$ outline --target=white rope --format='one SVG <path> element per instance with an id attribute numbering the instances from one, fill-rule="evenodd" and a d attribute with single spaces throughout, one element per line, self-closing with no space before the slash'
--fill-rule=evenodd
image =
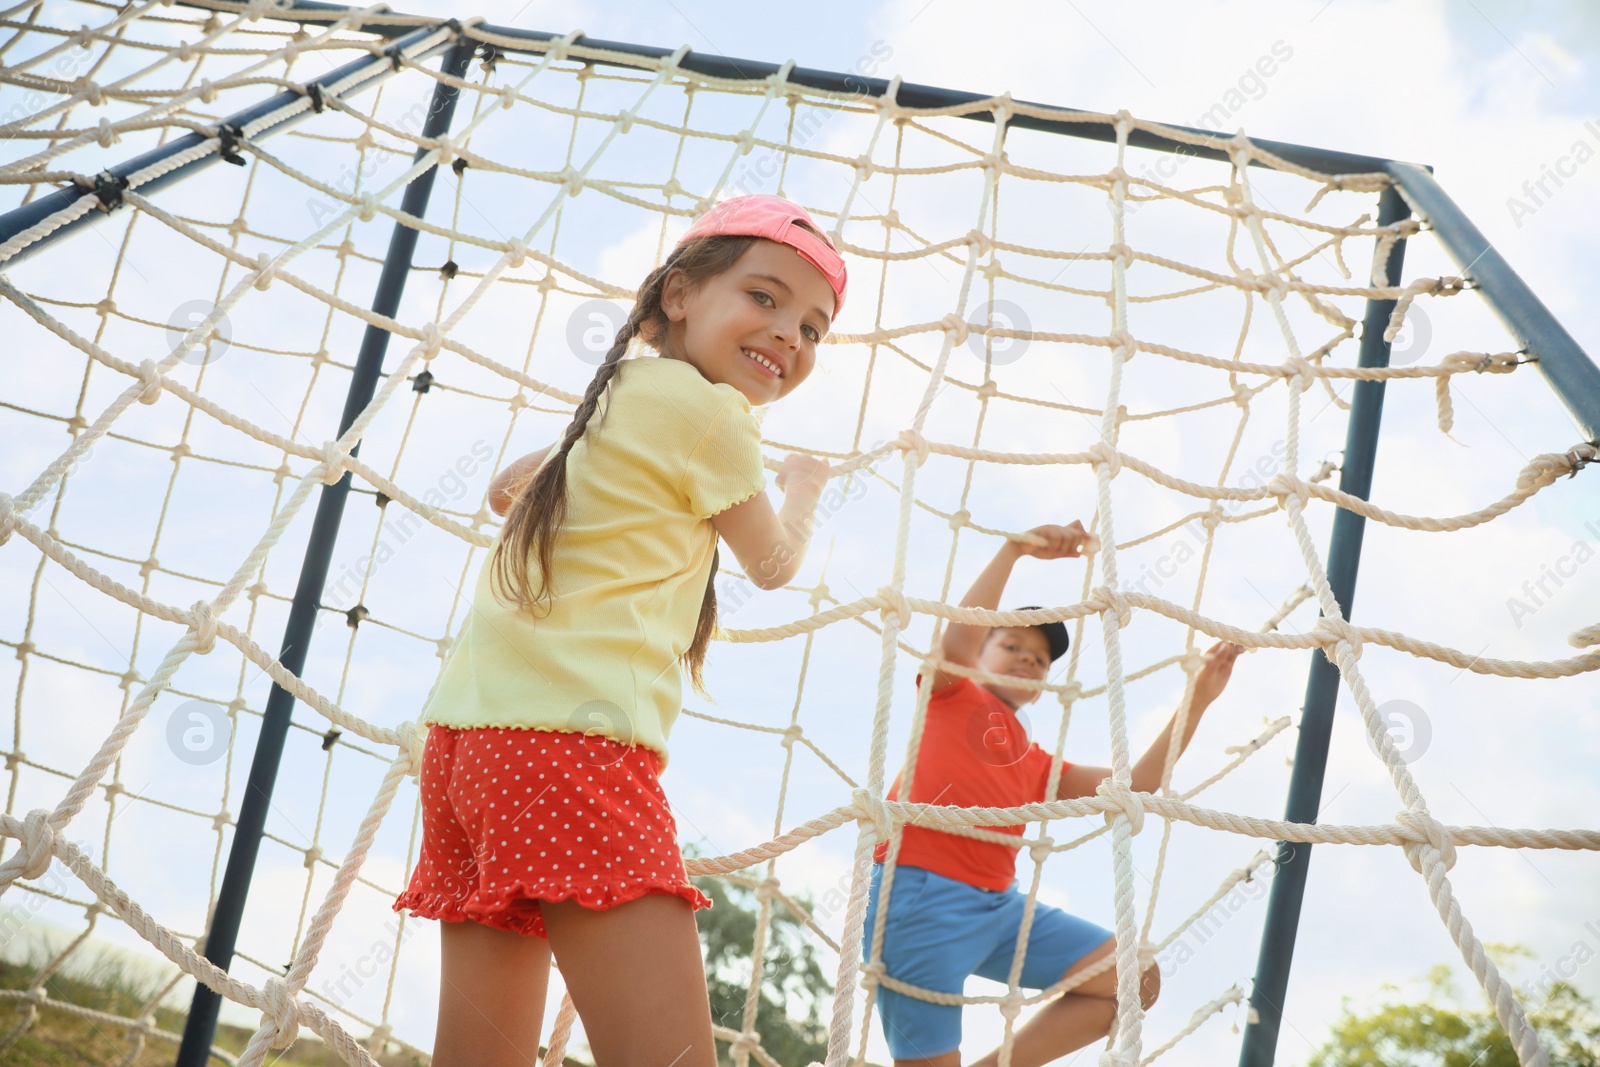
<path id="1" fill-rule="evenodd" d="M 0 864 L 0 891 L 71 900 L 42 881 L 59 858 L 91 895 L 77 905 L 116 915 L 180 970 L 263 1016 L 243 1053 L 223 1060 L 256 1067 L 306 1026 L 348 1063 L 368 1065 L 392 1040 L 388 993 L 378 1022 L 324 1001 L 371 1031 L 367 1048 L 314 1002 L 313 976 L 357 884 L 392 893 L 362 872 L 403 780 L 419 771 L 424 732 L 415 722 L 381 727 L 350 708 L 346 692 L 360 626 L 384 628 L 447 653 L 454 616 L 432 635 L 354 610 L 338 687 L 320 690 L 290 673 L 255 636 L 271 553 L 317 487 L 345 477 L 450 537 L 469 561 L 494 542 L 487 514 L 437 505 L 399 473 L 411 423 L 389 463 L 352 456 L 355 445 L 408 391 L 405 384 L 459 357 L 509 392 L 465 394 L 521 412 L 539 398 L 563 411 L 579 398 L 533 375 L 534 336 L 519 366 L 453 337 L 495 284 L 536 286 L 541 320 L 550 292 L 620 298 L 628 285 L 582 273 L 560 259 L 555 238 L 567 200 L 586 191 L 613 209 L 670 219 L 689 217 L 722 195 L 747 152 L 775 151 L 789 164 L 848 169 L 830 235 L 854 261 L 882 271 L 873 328 L 828 340 L 871 347 L 854 443 L 843 452 L 768 439 L 768 449 L 826 456 L 844 488 L 872 478 L 892 485 L 899 500 L 890 577 L 880 590 L 841 604 L 819 582 L 807 615 L 773 626 L 721 632 L 731 644 L 804 639 L 794 701 L 785 727 L 690 711 L 703 720 L 771 735 L 784 749 L 771 838 L 725 855 L 689 860 L 687 870 L 748 885 L 758 904 L 740 1027 L 716 1029 L 736 1063 L 775 1063 L 756 1028 L 779 905 L 839 955 L 827 1040 L 828 1067 L 862 1059 L 878 987 L 942 1004 L 996 1004 L 1005 1022 L 999 1060 L 1009 1065 L 1018 1015 L 1115 966 L 1119 1009 L 1105 1064 L 1149 1064 L 1243 994 L 1231 987 L 1153 1051 L 1144 1052 L 1138 972 L 1261 864 L 1241 866 L 1160 943 L 1150 938 L 1170 840 L 1178 823 L 1261 840 L 1389 846 L 1404 850 L 1526 1065 L 1545 1062 L 1536 1033 L 1458 907 L 1447 875 L 1459 847 L 1600 849 L 1600 830 L 1443 826 L 1429 811 L 1379 718 L 1358 667 L 1363 646 L 1373 643 L 1486 676 L 1561 678 L 1600 669 L 1600 628 L 1572 634 L 1575 657 L 1531 661 L 1484 659 L 1427 639 L 1342 620 L 1311 540 L 1306 512 L 1313 500 L 1403 529 L 1443 535 L 1491 522 L 1598 458 L 1592 442 L 1533 458 L 1498 499 L 1456 516 L 1413 516 L 1324 485 L 1332 466 L 1301 476 L 1300 394 L 1341 380 L 1432 381 L 1441 431 L 1452 429 L 1451 381 L 1461 373 L 1508 375 L 1523 362 L 1515 353 L 1455 352 L 1430 365 L 1356 369 L 1327 359 L 1357 328 L 1336 299 L 1395 299 L 1390 337 L 1417 303 L 1460 294 L 1461 279 L 1426 277 L 1401 286 L 1321 283 L 1298 273 L 1323 252 L 1343 263 L 1343 241 L 1371 237 L 1385 247 L 1419 234 L 1418 223 L 1333 225 L 1261 209 L 1250 195 L 1249 160 L 1316 182 L 1312 207 L 1332 191 L 1376 192 L 1381 174 L 1325 179 L 1234 138 L 1235 181 L 1225 188 L 1177 189 L 1126 173 L 1127 138 L 1144 129 L 1189 145 L 1214 142 L 1126 115 L 1064 114 L 1000 96 L 935 110 L 902 106 L 896 78 L 885 98 L 861 101 L 791 82 L 792 61 L 758 84 L 682 71 L 683 49 L 655 60 L 576 45 L 577 30 L 528 58 L 501 52 L 496 67 L 517 74 L 503 86 L 431 72 L 413 57 L 452 37 L 439 26 L 397 59 L 401 74 L 457 88 L 472 105 L 469 121 L 431 140 L 347 94 L 385 71 L 377 63 L 329 88 L 327 105 L 362 132 L 353 138 L 299 131 L 364 153 L 387 141 L 423 155 L 375 189 L 327 182 L 263 134 L 314 107 L 306 95 L 248 123 L 237 147 L 250 165 L 237 220 L 225 224 L 189 216 L 144 188 L 178 167 L 223 151 L 218 131 L 195 118 L 222 93 L 300 87 L 288 70 L 304 52 L 370 54 L 384 42 L 358 30 L 368 17 L 433 25 L 376 7 L 330 17 L 326 27 L 289 36 L 255 24 L 271 5 L 216 0 L 211 18 L 190 20 L 151 0 L 81 30 L 65 30 L 4 72 L 13 84 L 62 98 L 0 127 L 17 144 L 47 143 L 21 159 L 0 161 L 0 188 L 94 187 L 82 159 L 145 136 L 200 132 L 201 143 L 128 176 L 118 271 L 138 225 L 212 256 L 221 269 L 213 313 L 161 352 L 126 344 L 107 324 L 162 330 L 159 318 L 118 309 L 116 284 L 82 302 L 33 291 L 22 273 L 0 276 L 0 296 L 85 362 L 83 394 L 66 424 L 73 441 L 28 484 L 0 493 L 0 544 L 39 550 L 21 640 L 19 694 L 34 659 L 121 680 L 118 718 L 82 767 L 58 768 L 25 755 L 19 726 L 0 838 L 18 845 Z M 219 640 L 327 721 L 293 725 L 383 763 L 372 801 L 341 857 L 322 854 L 331 748 L 311 844 L 281 842 L 303 853 L 308 877 L 289 964 L 253 985 L 212 968 L 184 935 L 148 916 L 66 835 L 100 788 L 115 803 L 126 746 L 192 654 L 217 654 Z M 1279 718 L 1199 785 L 1173 792 L 1174 741 L 1155 794 L 1132 790 L 1127 683 L 1175 668 L 1185 676 L 1176 733 L 1182 731 L 1198 666 L 1197 632 L 1267 651 L 1321 649 L 1338 664 L 1403 803 L 1391 824 L 1294 824 L 1201 807 L 1190 802 L 1292 723 Z M 1075 702 L 1106 697 L 1113 774 L 1092 797 L 991 809 L 885 800 L 893 683 L 901 651 L 931 669 L 992 683 L 1003 679 L 933 654 L 944 624 L 1021 625 L 1070 620 L 1077 628 L 1065 681 L 1004 683 L 1056 694 L 1064 710 L 1053 753 L 1061 758 Z M 1027 848 L 1034 863 L 1006 993 L 972 998 L 915 988 L 890 975 L 881 960 L 902 827 L 908 825 Z M 323 368 L 332 324 L 378 327 L 410 343 L 345 435 L 306 428 L 310 387 L 286 434 L 256 424 L 181 366 L 235 307 L 289 293 L 326 314 L 320 349 L 299 353 Z M 1097 505 L 1084 589 L 1075 603 L 1022 612 L 960 608 L 948 603 L 961 531 L 1027 542 L 1029 535 L 975 522 L 968 500 L 977 467 L 1092 467 Z M 221 430 L 279 455 L 273 505 L 266 528 L 228 577 L 206 578 L 155 557 L 180 463 L 242 464 L 203 445 Z M 1107 396 L 1099 406 L 1003 391 L 991 375 L 993 346 L 1024 331 L 966 322 L 975 274 L 996 280 L 1101 299 L 1112 309 L 1105 334 L 1026 331 L 1028 343 L 1069 348 L 1110 367 Z M 1104 833 L 1111 837 L 1117 952 L 1093 968 L 1031 995 L 1019 988 L 1025 948 L 1048 858 Z M 149 557 L 137 561 L 82 542 L 61 529 L 61 502 L 76 468 L 107 440 L 163 451 L 174 463 Z M 431 316 L 380 317 L 341 293 L 354 224 L 384 217 L 460 247 L 490 252 L 493 264 L 446 277 Z M 817 632 L 852 622 L 877 632 L 881 653 L 864 783 L 806 733 L 800 707 Z M 1300 548 L 1308 578 L 1259 629 L 1236 626 L 1201 611 L 1218 531 L 1282 513 Z M 182 631 L 146 678 L 137 645 L 121 675 L 35 640 L 38 591 L 48 569 L 134 611 L 139 621 L 174 623 Z M 996 224 L 1002 187 L 1025 179 L 1102 191 L 1112 204 L 1111 242 L 1080 253 L 1001 240 Z M 1242 332 L 1232 355 L 1184 350 L 1136 335 L 1129 306 L 1226 292 L 1271 307 L 1284 341 L 1281 354 Z M 460 180 L 451 222 L 413 217 L 389 202 L 413 177 L 448 164 L 519 181 L 545 205 L 518 235 L 464 229 Z M 1257 264 L 1220 271 L 1128 245 L 1128 205 L 1153 198 L 1224 217 L 1255 245 Z M 1241 411 L 1222 471 L 1210 485 L 1183 478 L 1122 449 L 1120 426 L 1231 404 Z M 1114 125 L 1117 163 L 1106 173 L 1058 174 L 1013 163 L 1004 150 L 1007 124 L 1020 114 Z M 854 823 L 849 897 L 835 929 L 785 891 L 777 861 L 805 843 Z M 706 188 L 657 184 L 598 176 L 596 165 L 618 139 L 638 128 L 715 152 Z M 1194 522 L 1205 530 L 1199 576 L 1187 604 L 1125 586 L 1117 555 Z M 920 234 L 870 182 L 968 174 L 982 181 L 971 230 Z M 521 107 L 572 121 L 573 140 L 561 169 L 535 170 L 496 160 L 472 144 L 474 133 Z M 1098 437 L 1078 452 L 1005 452 L 981 444 L 991 403 L 1035 418 L 1070 412 L 1099 420 Z M 1226 483 L 1256 397 L 1275 395 L 1281 381 L 1289 407 L 1284 470 L 1251 488 Z M 257 172 L 330 202 L 330 220 L 305 237 L 277 237 L 245 216 Z M 886 319 L 884 287 L 890 268 L 961 270 L 953 307 L 935 320 Z M 1126 411 L 1123 376 L 1174 365 L 1226 373 L 1228 384 L 1178 408 Z M 890 441 L 861 446 L 878 351 L 924 384 L 915 411 Z M 1203 505 L 1174 524 L 1117 537 L 1116 479 L 1129 477 Z M 838 776 L 851 799 L 784 832 L 797 748 Z M 951 543 L 937 599 L 908 593 L 914 515 L 921 510 L 948 525 Z M 41 984 L 12 997 L 26 1008 L 1 1052 L 47 1009 L 170 1043 L 148 1006 L 133 1020 L 64 1005 Z M 863 152 L 849 156 L 795 133 L 797 103 L 872 117 Z M 1184 651 L 1138 666 L 1124 665 L 1120 634 L 1145 610 L 1186 627 Z M 700 91 L 755 97 L 742 129 L 693 127 L 689 108 Z M 1133 880 L 1132 842 L 1149 815 L 1164 823 L 1142 924 Z M 100 207 L 91 194 L 0 244 L 0 264 Z M 979 401 L 970 442 L 948 441 L 933 406 L 947 384 Z M 967 468 L 956 505 L 918 496 L 918 471 L 953 459 Z M 1099 616 L 1106 652 L 1106 683 L 1086 688 L 1075 677 L 1088 616 Z M 68 82 L 32 71 L 81 47 L 103 48 L 107 72 Z M 868 965 L 860 960 L 872 848 L 890 842 Z M 934 120 L 983 111 L 994 121 L 987 151 L 942 135 Z M 56 802 L 17 814 L 20 769 L 38 769 L 63 785 Z M 129 425 L 147 405 L 184 428 L 177 445 L 148 441 Z M 1283 309 L 1299 300 L 1332 329 L 1304 353 Z M 1265 237 L 1263 222 L 1300 227 L 1312 251 L 1284 260 Z M 952 351 L 982 335 L 987 355 L 981 383 L 953 374 Z M 591 78 L 625 86 L 633 98 L 617 111 L 595 110 L 582 93 Z M 901 158 L 907 134 L 939 140 L 951 161 L 929 166 Z M 570 999 L 552 1019 L 546 1062 L 559 1062 L 576 1023 Z M 1169 271 L 1181 288 L 1130 295 L 1128 270 Z M 931 692 L 925 683 L 913 704 L 906 760 L 913 773 Z M 216 810 L 164 805 L 209 822 L 219 850 L 231 819 L 226 789 Z M 685 91 L 684 119 L 673 123 L 645 106 L 665 86 Z M 1109 267 L 1106 285 L 1047 277 L 1077 260 Z M 206 583 L 208 595 L 169 603 L 160 574 Z M 337 251 L 337 280 L 293 268 L 310 251 Z M 1312 596 L 1323 617 L 1303 633 L 1276 630 Z M 580 122 L 608 128 L 581 164 L 572 155 Z M 570 73 L 581 85 L 574 105 L 535 84 Z M 762 137 L 773 102 L 791 107 L 784 141 Z M 1100 821 L 1064 844 L 1046 834 L 1049 821 Z M 176 47 L 139 36 L 159 21 L 190 31 Z M 99 314 L 92 338 L 69 324 L 69 307 Z M 859 222 L 882 228 L 882 246 L 855 244 Z M 460 32 L 481 44 L 512 44 L 470 22 Z M 926 650 L 907 638 L 924 615 L 935 627 Z M 243 672 L 229 716 L 252 715 Z M 905 467 L 897 485 L 876 470 L 893 453 Z M 50 419 L 25 398 L 0 398 L 7 409 Z M 894 127 L 894 162 L 876 159 L 882 134 Z M 78 106 L 121 108 L 69 126 Z M 634 65 L 624 74 L 584 64 L 598 57 Z M 87 389 L 90 367 L 121 389 Z M 313 908 L 311 875 L 332 872 Z M 140 569 L 140 585 L 113 577 L 127 563 Z M 0 50 L 54 27 L 22 28 Z M 1032 838 L 995 832 L 1037 821 Z M 1267 506 L 1226 515 L 1222 504 Z M 185 65 L 183 84 L 159 84 Z"/>

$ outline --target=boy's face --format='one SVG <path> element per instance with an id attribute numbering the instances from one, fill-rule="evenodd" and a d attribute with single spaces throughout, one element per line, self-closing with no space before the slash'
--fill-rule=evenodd
<path id="1" fill-rule="evenodd" d="M 991 630 L 981 649 L 976 666 L 983 671 L 1043 681 L 1048 675 L 1051 662 L 1049 642 L 1042 631 L 1034 627 L 998 627 Z M 1038 690 L 1008 687 L 1001 684 L 978 683 L 1014 708 L 1033 702 L 1040 695 Z"/>
<path id="2" fill-rule="evenodd" d="M 680 273 L 670 274 L 662 294 L 662 309 L 669 321 L 668 338 L 661 354 L 689 361 L 712 383 L 733 385 L 755 406 L 771 403 L 792 391 L 810 374 L 815 362 L 817 345 L 829 329 L 836 298 L 823 274 L 788 246 L 759 238 L 731 268 L 689 289 Z"/>

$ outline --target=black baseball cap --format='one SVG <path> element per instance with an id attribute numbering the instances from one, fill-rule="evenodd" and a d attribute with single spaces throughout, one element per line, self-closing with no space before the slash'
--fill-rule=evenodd
<path id="1" fill-rule="evenodd" d="M 1057 660 L 1067 652 L 1070 643 L 1068 633 L 1064 623 L 1057 621 L 1035 624 L 1032 627 L 1042 631 L 1046 637 L 1051 653 L 1051 662 Z M 1025 611 L 1030 610 L 1041 610 L 1040 606 L 1035 605 L 1017 608 L 1013 610 Z"/>

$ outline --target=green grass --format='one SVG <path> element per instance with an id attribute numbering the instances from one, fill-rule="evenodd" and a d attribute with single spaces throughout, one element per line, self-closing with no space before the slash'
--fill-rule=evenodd
<path id="1" fill-rule="evenodd" d="M 0 1056 L 6 1067 L 92 1067 L 120 1064 L 138 1040 L 133 1031 L 41 1006 L 32 1024 Z M 160 988 L 153 979 L 135 974 L 117 959 L 103 956 L 92 965 L 93 979 L 57 972 L 45 985 L 51 999 L 135 1019 L 141 1007 Z M 344 1062 L 316 1037 L 301 1036 L 290 1049 L 270 1052 L 266 1063 L 301 1067 L 333 1067 Z M 176 1056 L 177 1044 L 149 1037 L 130 1067 L 169 1067 Z M 0 989 L 26 990 L 43 968 L 37 961 L 24 964 L 0 961 Z M 243 1052 L 254 1030 L 224 1023 L 219 1025 L 213 1044 L 235 1055 Z M 28 1006 L 21 1001 L 0 1002 L 0 1040 L 24 1020 Z M 398 1051 L 375 1059 L 384 1067 L 428 1067 L 428 1056 Z M 181 1035 L 187 1012 L 159 1006 L 154 1014 L 158 1027 Z"/>

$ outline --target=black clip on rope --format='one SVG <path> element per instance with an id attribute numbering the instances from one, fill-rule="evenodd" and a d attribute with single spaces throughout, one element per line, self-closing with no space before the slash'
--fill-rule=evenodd
<path id="1" fill-rule="evenodd" d="M 318 114 L 322 113 L 326 104 L 322 83 L 312 82 L 305 85 L 303 91 L 311 105 L 313 112 Z"/>
<path id="2" fill-rule="evenodd" d="M 219 154 L 224 161 L 239 166 L 244 166 L 246 161 L 240 153 L 239 147 L 245 137 L 242 128 L 236 124 L 228 123 L 217 126 L 217 134 L 219 141 Z"/>
<path id="3" fill-rule="evenodd" d="M 128 177 L 114 174 L 107 169 L 95 175 L 93 192 L 99 201 L 101 210 L 108 213 L 123 205 L 123 191 L 129 187 Z"/>

